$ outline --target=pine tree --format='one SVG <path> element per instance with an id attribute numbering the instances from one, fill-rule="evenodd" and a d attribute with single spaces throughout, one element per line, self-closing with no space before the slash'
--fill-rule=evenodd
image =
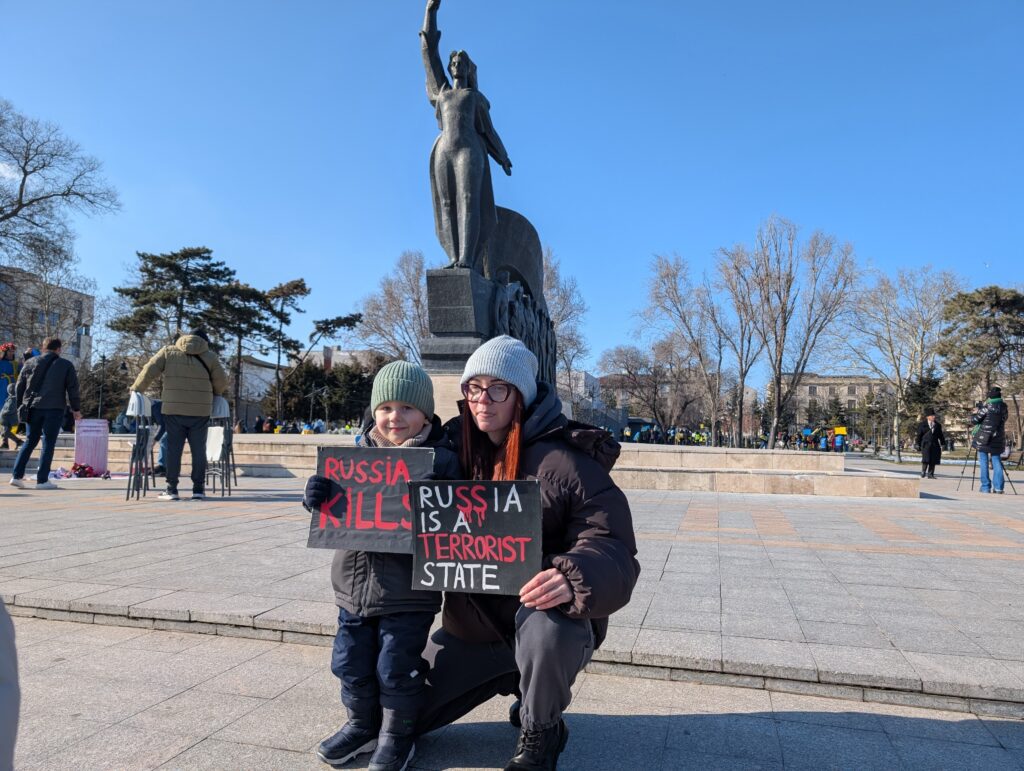
<path id="1" fill-rule="evenodd" d="M 265 292 L 235 280 L 221 291 L 221 301 L 206 314 L 211 338 L 232 351 L 231 369 L 233 382 L 233 408 L 235 416 L 239 414 L 241 402 L 242 370 L 243 355 L 254 353 L 266 354 L 268 341 L 274 336 L 276 329 L 273 323 L 275 316 L 271 300 Z"/>
<path id="2" fill-rule="evenodd" d="M 298 353 L 300 343 L 285 333 L 285 327 L 291 323 L 292 312 L 305 313 L 299 306 L 299 300 L 309 295 L 311 290 L 307 286 L 304 279 L 300 278 L 277 285 L 266 293 L 276 325 L 269 337 L 276 350 L 275 380 L 276 384 L 275 392 L 277 396 L 276 411 L 278 415 L 282 414 L 283 403 L 281 399 L 281 370 L 282 356 L 284 352 Z"/>
<path id="3" fill-rule="evenodd" d="M 170 342 L 179 334 L 194 326 L 210 326 L 215 314 L 214 309 L 222 302 L 225 289 L 235 278 L 235 271 L 220 260 L 214 260 L 212 250 L 205 247 L 188 247 L 175 252 L 160 254 L 136 252 L 139 260 L 137 280 L 133 286 L 115 287 L 114 291 L 131 303 L 129 312 L 112 320 L 109 326 L 114 331 L 128 334 L 141 339 L 156 335 L 163 341 Z"/>

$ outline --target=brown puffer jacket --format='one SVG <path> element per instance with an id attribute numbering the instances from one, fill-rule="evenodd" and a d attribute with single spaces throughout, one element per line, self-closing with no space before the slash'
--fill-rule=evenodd
<path id="1" fill-rule="evenodd" d="M 628 604 L 640 571 L 630 508 L 625 496 L 608 475 L 619 454 L 619 446 L 607 431 L 571 422 L 562 415 L 561 401 L 550 386 L 538 381 L 538 397 L 528 411 L 523 427 L 524 444 L 520 458 L 520 478 L 539 480 L 541 495 L 544 568 L 556 567 L 568 578 L 575 598 L 560 609 L 570 617 L 590 620 L 599 646 L 607 633 L 608 617 Z M 443 625 L 447 632 L 469 642 L 491 642 L 515 637 L 515 614 L 520 605 L 518 597 L 474 595 L 446 592 L 443 610 Z M 450 437 L 457 442 L 460 437 L 460 418 L 455 418 L 446 425 Z"/>
<path id="2" fill-rule="evenodd" d="M 219 360 L 209 348 L 207 341 L 196 335 L 182 335 L 173 345 L 165 346 L 147 363 L 131 387 L 133 391 L 144 392 L 158 377 L 163 376 L 161 412 L 165 415 L 196 416 L 210 416 L 213 395 L 223 395 L 227 388 L 227 376 Z"/>

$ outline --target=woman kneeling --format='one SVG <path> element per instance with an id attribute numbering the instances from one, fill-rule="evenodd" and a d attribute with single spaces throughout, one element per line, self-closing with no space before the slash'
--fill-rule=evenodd
<path id="1" fill-rule="evenodd" d="M 497 694 L 519 694 L 519 709 L 513 707 L 512 722 L 522 725 L 518 743 L 506 770 L 553 769 L 569 735 L 561 715 L 571 702 L 571 685 L 606 635 L 608 617 L 628 603 L 639 572 L 631 514 L 627 500 L 608 475 L 620 449 L 608 432 L 568 421 L 562 414 L 562 405 L 552 386 L 537 381 L 537 358 L 519 341 L 505 335 L 488 341 L 469 358 L 462 377 L 461 415 L 445 426 L 459 453 L 464 471 L 474 479 L 502 480 L 537 479 L 541 490 L 544 569 L 523 586 L 518 597 L 445 593 L 443 625 L 428 642 L 424 656 L 431 664 L 425 704 L 417 731 L 422 734 L 452 722 Z"/>

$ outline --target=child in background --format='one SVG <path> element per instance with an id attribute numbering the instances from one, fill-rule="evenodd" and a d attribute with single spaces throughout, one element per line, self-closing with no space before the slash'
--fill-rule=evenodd
<path id="1" fill-rule="evenodd" d="M 339 624 L 332 657 L 332 671 L 341 681 L 341 697 L 350 719 L 339 731 L 321 743 L 316 755 L 330 766 L 339 767 L 358 755 L 372 750 L 369 771 L 402 771 L 414 755 L 414 731 L 425 690 L 428 665 L 421 655 L 442 600 L 440 593 L 412 590 L 412 555 L 337 549 L 332 564 L 332 581 L 339 610 Z M 363 427 L 360 447 L 433 447 L 435 479 L 460 479 L 460 465 L 434 412 L 433 385 L 425 370 L 407 361 L 394 361 L 383 367 L 373 381 L 371 400 L 372 416 Z M 313 475 L 307 482 L 303 504 L 311 512 L 318 511 L 331 489 L 327 478 Z"/>
<path id="2" fill-rule="evenodd" d="M 7 388 L 7 398 L 0 412 L 0 430 L 2 430 L 2 445 L 3 449 L 7 449 L 9 439 L 14 441 L 16 449 L 24 442 L 14 433 L 14 429 L 18 424 L 16 387 L 16 383 L 10 383 Z"/>

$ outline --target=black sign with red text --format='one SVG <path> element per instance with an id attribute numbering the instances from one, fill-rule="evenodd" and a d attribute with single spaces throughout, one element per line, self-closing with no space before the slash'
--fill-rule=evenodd
<path id="1" fill-rule="evenodd" d="M 424 478 L 433 471 L 433 450 L 428 448 L 319 447 L 317 473 L 331 480 L 331 491 L 318 511 L 312 512 L 307 546 L 311 548 L 350 549 L 379 552 L 408 553 L 413 552 L 412 515 L 409 494 L 409 480 Z"/>
<path id="2" fill-rule="evenodd" d="M 513 595 L 542 569 L 542 514 L 538 482 L 438 481 L 410 482 L 414 524 L 413 589 Z"/>

